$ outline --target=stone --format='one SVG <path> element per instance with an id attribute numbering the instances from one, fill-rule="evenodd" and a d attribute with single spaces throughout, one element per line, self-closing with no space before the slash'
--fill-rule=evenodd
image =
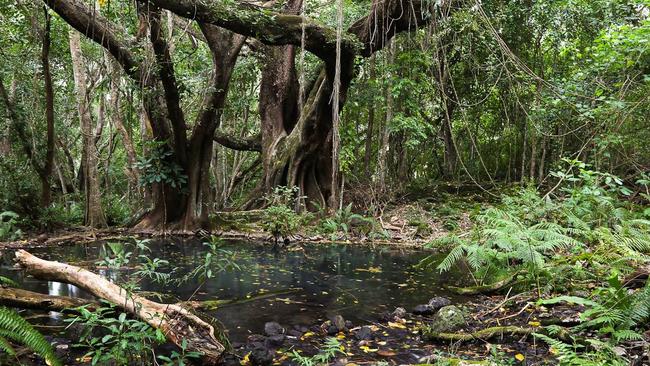
<path id="1" fill-rule="evenodd" d="M 298 338 L 302 336 L 303 332 L 301 332 L 298 330 L 297 330 L 293 329 L 295 330 L 290 330 L 286 333 L 289 335 Z"/>
<path id="2" fill-rule="evenodd" d="M 335 315 L 331 320 L 332 325 L 334 325 L 337 329 L 338 331 L 342 331 L 346 330 L 346 326 L 344 318 L 340 315 Z"/>
<path id="3" fill-rule="evenodd" d="M 263 347 L 258 347 L 253 350 L 249 355 L 249 359 L 252 366 L 268 366 L 272 365 L 274 353 L 267 349 Z"/>
<path id="4" fill-rule="evenodd" d="M 405 309 L 401 307 L 397 307 L 391 314 L 393 318 L 402 318 L 407 315 L 405 314 L 407 313 Z"/>
<path id="5" fill-rule="evenodd" d="M 428 303 L 428 305 L 432 306 L 436 311 L 441 308 L 452 304 L 451 300 L 445 297 L 435 297 L 431 299 L 430 299 Z"/>
<path id="6" fill-rule="evenodd" d="M 413 310 L 413 313 L 417 315 L 424 315 L 426 316 L 435 314 L 439 309 L 445 306 L 451 305 L 451 300 L 447 298 L 443 297 L 435 297 L 430 299 L 428 303 L 426 304 L 417 305 Z"/>
<path id="7" fill-rule="evenodd" d="M 426 332 L 432 334 L 436 334 L 455 331 L 465 325 L 465 319 L 462 310 L 453 305 L 448 305 L 440 308 L 427 328 Z"/>
<path id="8" fill-rule="evenodd" d="M 268 337 L 265 342 L 265 346 L 268 348 L 277 348 L 281 347 L 284 343 L 286 338 L 284 335 L 280 334 L 279 335 L 275 335 L 271 336 Z"/>
<path id="9" fill-rule="evenodd" d="M 432 315 L 435 313 L 436 309 L 432 306 L 428 304 L 422 304 L 414 307 L 412 311 L 414 315 Z"/>
<path id="10" fill-rule="evenodd" d="M 264 331 L 267 336 L 272 336 L 280 334 L 284 334 L 284 329 L 279 323 L 275 322 L 266 322 L 264 326 Z"/>
<path id="11" fill-rule="evenodd" d="M 362 326 L 355 334 L 355 338 L 359 340 L 367 340 L 371 339 L 372 335 L 372 331 L 370 327 L 368 326 Z"/>
<path id="12" fill-rule="evenodd" d="M 339 329 L 334 325 L 329 325 L 326 329 L 326 331 L 327 335 L 332 336 L 336 335 L 339 333 Z"/>

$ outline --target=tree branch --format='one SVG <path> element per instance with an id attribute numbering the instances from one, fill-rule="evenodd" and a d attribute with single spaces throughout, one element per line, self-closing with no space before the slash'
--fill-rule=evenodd
<path id="1" fill-rule="evenodd" d="M 261 136 L 257 135 L 252 137 L 238 137 L 227 134 L 217 129 L 214 136 L 214 140 L 223 146 L 234 150 L 245 151 L 254 151 L 261 152 Z"/>
<path id="2" fill-rule="evenodd" d="M 58 14 L 61 18 L 78 31 L 94 41 L 108 50 L 122 66 L 127 74 L 141 85 L 143 79 L 140 74 L 141 72 L 139 63 L 127 46 L 124 42 L 120 40 L 116 34 L 123 36 L 128 36 L 128 31 L 117 29 L 116 25 L 112 24 L 94 9 L 89 9 L 84 3 L 79 0 L 43 0 L 45 4 Z"/>
<path id="3" fill-rule="evenodd" d="M 145 11 L 148 19 L 150 31 L 150 39 L 152 44 L 158 67 L 158 72 L 163 88 L 168 117 L 171 122 L 173 131 L 175 150 L 180 163 L 184 166 L 187 160 L 186 152 L 187 144 L 187 128 L 183 111 L 180 105 L 180 96 L 174 70 L 174 67 L 169 50 L 169 47 L 162 33 L 161 20 L 161 12 L 159 8 L 152 8 L 148 9 L 139 9 L 139 11 Z"/>
<path id="4" fill-rule="evenodd" d="M 303 27 L 305 34 L 305 49 L 322 59 L 328 61 L 334 59 L 336 52 L 336 29 L 321 24 L 316 21 L 302 16 L 274 11 L 248 3 L 233 3 L 221 1 L 185 0 L 150 0 L 151 3 L 159 7 L 167 9 L 181 16 L 191 19 L 225 28 L 242 35 L 259 39 L 263 43 L 269 45 L 293 45 L 300 46 Z M 342 52 L 351 55 L 358 53 L 362 46 L 352 34 L 344 34 L 341 43 Z"/>

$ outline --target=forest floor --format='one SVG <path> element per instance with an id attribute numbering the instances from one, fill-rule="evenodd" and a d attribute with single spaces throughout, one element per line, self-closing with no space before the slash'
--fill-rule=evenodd
<path id="1" fill-rule="evenodd" d="M 288 327 L 275 323 L 267 323 L 263 334 L 251 334 L 245 342 L 232 344 L 233 349 L 223 361 L 230 365 L 311 365 L 321 363 L 349 366 L 371 364 L 386 365 L 409 364 L 464 365 L 558 365 L 558 351 L 534 335 L 538 333 L 545 336 L 552 327 L 565 329 L 578 328 L 584 320 L 580 317 L 589 308 L 569 300 L 544 304 L 540 301 L 539 282 L 534 290 L 518 290 L 517 281 L 512 279 L 495 288 L 464 294 L 462 302 L 454 303 L 444 298 L 436 298 L 413 309 L 397 308 L 376 318 L 373 323 L 353 324 L 338 316 L 320 324 Z M 467 236 L 473 228 L 472 216 L 493 203 L 479 195 L 456 197 L 444 195 L 435 199 L 410 199 L 387 206 L 373 220 L 374 228 L 382 231 L 381 237 L 369 235 L 367 231 L 357 230 L 354 217 L 338 218 L 347 226 L 345 231 L 327 232 L 322 225 L 303 227 L 291 236 L 291 243 L 322 245 L 330 243 L 358 245 L 388 245 L 401 247 L 433 249 L 443 253 L 453 249 L 434 241 L 451 233 L 459 237 Z M 224 213 L 215 231 L 161 233 L 123 229 L 91 230 L 81 228 L 34 236 L 24 240 L 0 243 L 0 250 L 58 245 L 64 243 L 88 243 L 96 241 L 121 239 L 130 236 L 144 237 L 170 235 L 207 237 L 213 235 L 227 239 L 272 243 L 272 237 L 263 230 L 261 211 L 241 213 L 237 212 Z M 647 364 L 650 334 L 644 333 L 642 339 L 623 340 L 611 349 L 618 355 L 625 357 L 633 366 Z M 548 293 L 542 297 L 564 295 L 576 298 L 587 298 L 592 291 L 603 285 L 601 277 L 567 285 L 571 290 Z M 588 254 L 558 252 L 560 259 L 565 257 L 581 268 L 591 266 Z M 579 334 L 583 343 L 599 337 L 598 330 L 586 330 Z M 634 287 L 625 279 L 622 291 L 633 293 L 639 290 L 639 286 Z M 569 344 L 577 341 L 560 333 L 552 336 Z"/>

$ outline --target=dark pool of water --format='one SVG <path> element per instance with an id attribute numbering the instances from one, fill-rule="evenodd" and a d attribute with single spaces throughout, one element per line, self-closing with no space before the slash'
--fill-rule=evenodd
<path id="1" fill-rule="evenodd" d="M 412 267 L 430 253 L 395 248 L 346 245 L 307 245 L 294 247 L 289 250 L 239 241 L 225 243 L 224 248 L 237 253 L 239 269 L 231 269 L 218 273 L 197 290 L 198 281 L 164 286 L 145 281 L 141 283 L 141 290 L 170 293 L 182 300 L 236 300 L 210 312 L 225 325 L 232 341 L 243 341 L 248 334 L 262 332 L 265 322 L 276 321 L 285 326 L 312 325 L 339 314 L 356 325 L 376 320 L 382 312 L 390 311 L 399 306 L 409 309 L 418 304 L 425 303 L 433 296 L 453 296 L 443 289 L 444 285 L 456 280 L 455 276 L 441 275 L 434 269 L 416 269 Z M 149 256 L 168 260 L 171 266 L 176 267 L 176 278 L 193 270 L 204 258 L 207 249 L 199 240 L 164 239 L 152 241 L 149 245 L 151 252 Z M 16 279 L 24 288 L 53 295 L 88 297 L 84 292 L 71 285 L 25 278 L 22 272 L 12 268 L 12 252 L 5 252 L 1 259 L 0 274 Z M 47 259 L 71 263 L 77 262 L 90 263 L 99 259 L 106 251 L 106 243 L 85 244 L 33 249 L 32 253 Z M 103 269 L 93 269 L 113 279 L 117 274 Z"/>

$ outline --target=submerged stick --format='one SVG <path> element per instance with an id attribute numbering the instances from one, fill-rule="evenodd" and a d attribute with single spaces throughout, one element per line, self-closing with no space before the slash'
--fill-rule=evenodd
<path id="1" fill-rule="evenodd" d="M 15 254 L 17 263 L 30 274 L 39 279 L 57 281 L 75 285 L 102 299 L 106 300 L 119 306 L 129 313 L 148 323 L 152 327 L 161 330 L 169 341 L 180 347 L 186 342 L 185 350 L 202 353 L 203 357 L 203 364 L 216 364 L 220 358 L 225 349 L 216 337 L 214 327 L 186 309 L 176 304 L 166 304 L 158 303 L 132 293 L 96 274 L 82 268 L 54 261 L 43 260 L 23 250 L 18 250 Z"/>
<path id="2" fill-rule="evenodd" d="M 61 312 L 74 312 L 74 308 L 86 305 L 96 305 L 96 303 L 92 300 L 62 296 L 47 295 L 17 288 L 8 288 L 4 287 L 0 289 L 0 305 L 11 307 L 27 309 L 43 310 Z"/>

